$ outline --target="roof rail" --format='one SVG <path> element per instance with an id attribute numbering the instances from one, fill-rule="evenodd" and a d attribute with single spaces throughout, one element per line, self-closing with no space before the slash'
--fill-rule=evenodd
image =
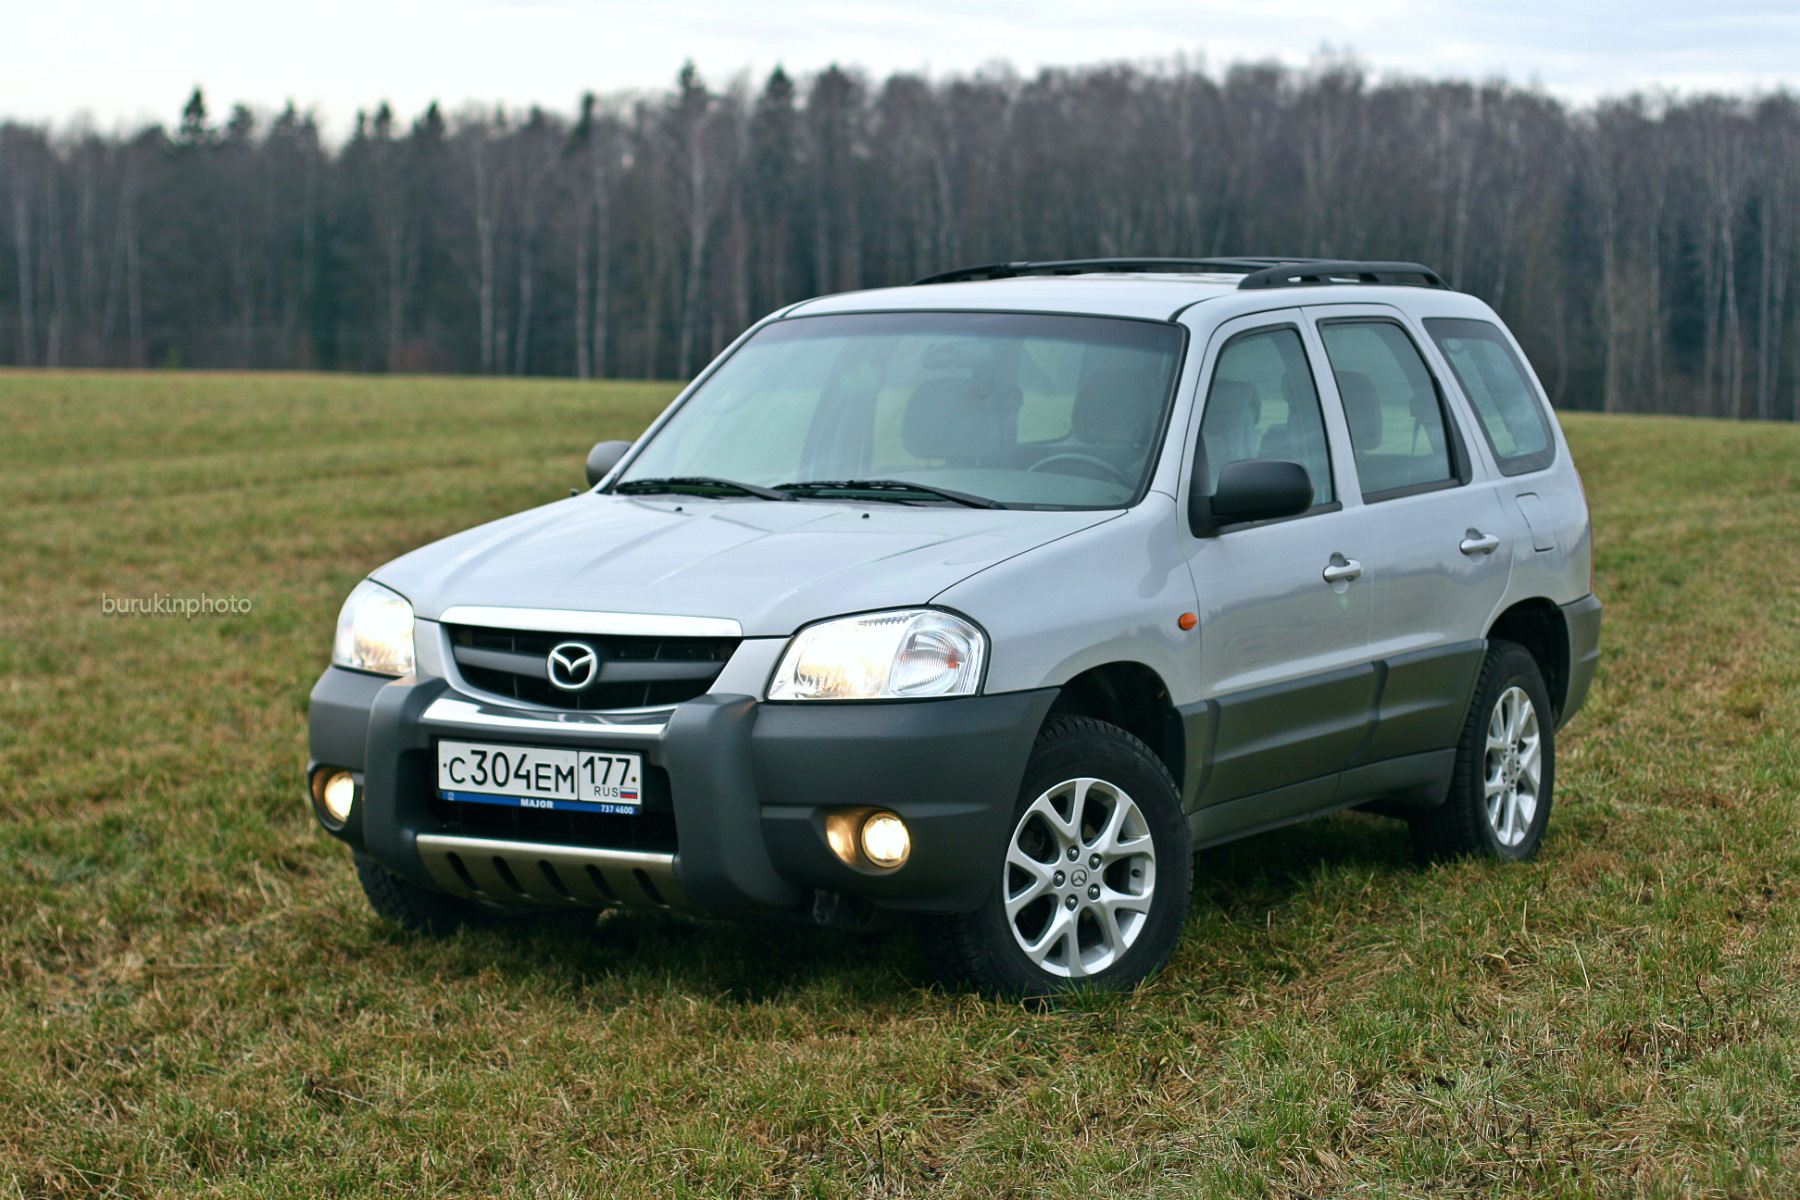
<path id="1" fill-rule="evenodd" d="M 1101 272 L 1116 273 L 1208 273 L 1251 274 L 1279 265 L 1320 261 L 1282 257 L 1259 257 L 1255 258 L 1112 258 L 1032 262 L 1026 261 L 987 264 L 938 273 L 914 281 L 914 285 L 1002 279 L 1031 275 L 1066 275 Z"/>
<path id="2" fill-rule="evenodd" d="M 1444 289 L 1448 287 L 1436 272 L 1417 263 L 1316 260 L 1300 260 L 1266 268 L 1247 275 L 1238 284 L 1239 290 L 1330 284 L 1344 282 L 1359 284 L 1396 284 Z M 1395 277 L 1418 276 L 1419 282 L 1404 278 Z"/>
<path id="3" fill-rule="evenodd" d="M 1031 262 L 1027 261 L 986 264 L 934 274 L 914 281 L 914 286 L 945 283 L 1006 279 L 1024 276 L 1048 276 L 1093 273 L 1212 273 L 1244 275 L 1238 286 L 1240 290 L 1342 283 L 1371 284 L 1405 284 L 1445 289 L 1442 278 L 1427 267 L 1415 263 L 1350 261 L 1291 257 L 1236 257 L 1232 258 L 1112 258 Z"/>

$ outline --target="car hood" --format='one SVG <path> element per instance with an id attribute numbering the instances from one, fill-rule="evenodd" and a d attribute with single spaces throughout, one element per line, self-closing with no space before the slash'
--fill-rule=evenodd
<path id="1" fill-rule="evenodd" d="M 587 493 L 451 536 L 401 557 L 374 572 L 374 578 L 410 599 L 420 618 L 434 619 L 451 606 L 482 605 L 730 618 L 740 622 L 745 636 L 785 636 L 809 621 L 849 612 L 925 603 L 944 589 L 1007 558 L 1118 516 L 1118 511 L 1024 511 L 810 501 L 717 500 L 683 496 L 632 497 Z"/>

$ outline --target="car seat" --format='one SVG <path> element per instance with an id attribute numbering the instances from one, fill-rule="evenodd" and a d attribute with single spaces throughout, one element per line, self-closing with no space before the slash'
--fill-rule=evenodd
<path id="1" fill-rule="evenodd" d="M 996 386 L 989 375 L 980 373 L 970 376 L 931 379 L 917 386 L 909 398 L 902 415 L 902 444 L 911 457 L 956 466 L 1001 466 L 1017 443 L 1017 425 L 1021 396 L 1017 388 Z"/>
<path id="2" fill-rule="evenodd" d="M 1210 390 L 1202 424 L 1203 439 L 1210 473 L 1216 482 L 1219 471 L 1228 463 L 1256 458 L 1260 452 L 1260 436 L 1258 432 L 1262 402 L 1257 387 L 1246 381 L 1216 378 Z"/>
<path id="3" fill-rule="evenodd" d="M 1128 474 L 1145 460 L 1161 414 L 1161 406 L 1153 402 L 1151 378 L 1144 371 L 1119 368 L 1096 371 L 1081 382 L 1071 408 L 1071 431 L 1079 441 L 1086 444 L 1096 456 L 1104 458 Z"/>

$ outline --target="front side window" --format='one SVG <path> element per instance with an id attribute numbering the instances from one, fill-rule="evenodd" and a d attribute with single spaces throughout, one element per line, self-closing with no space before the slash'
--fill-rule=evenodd
<path id="1" fill-rule="evenodd" d="M 1139 496 L 1151 469 L 1185 341 L 1178 325 L 1124 319 L 1004 313 L 924 312 L 800 317 L 774 322 L 757 332 L 685 401 L 628 468 L 620 483 L 682 477 L 723 479 L 768 488 L 825 481 L 901 481 L 945 489 L 1015 507 L 1100 508 L 1124 506 Z"/>
<path id="2" fill-rule="evenodd" d="M 1305 468 L 1313 484 L 1315 506 L 1335 500 L 1329 454 L 1318 395 L 1301 339 L 1294 328 L 1279 328 L 1245 334 L 1230 342 L 1219 355 L 1201 423 L 1201 441 L 1208 477 L 1208 493 L 1215 491 L 1223 468 L 1231 462 L 1260 459 L 1292 460 Z"/>
<path id="3" fill-rule="evenodd" d="M 1362 494 L 1371 497 L 1445 484 L 1455 478 L 1443 413 L 1430 375 L 1415 345 L 1399 326 L 1386 320 L 1321 322 L 1320 332 L 1335 378 L 1348 425 Z"/>
<path id="4" fill-rule="evenodd" d="M 1554 458 L 1554 445 L 1544 411 L 1514 350 L 1499 329 L 1489 322 L 1469 319 L 1432 318 L 1423 323 L 1448 362 L 1465 396 L 1469 399 L 1502 473 L 1510 476 L 1548 467 Z"/>

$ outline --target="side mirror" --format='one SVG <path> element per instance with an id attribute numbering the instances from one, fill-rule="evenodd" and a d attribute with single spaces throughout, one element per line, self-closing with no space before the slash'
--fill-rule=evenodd
<path id="1" fill-rule="evenodd" d="M 632 447 L 632 442 L 615 440 L 600 442 L 593 447 L 586 460 L 586 475 L 589 487 L 597 485 L 621 460 Z"/>
<path id="2" fill-rule="evenodd" d="M 1281 460 L 1243 460 L 1228 464 L 1222 469 L 1218 485 L 1209 497 L 1195 489 L 1190 492 L 1189 512 L 1190 528 L 1195 536 L 1207 536 L 1228 525 L 1292 516 L 1305 511 L 1312 505 L 1314 492 L 1309 475 L 1299 463 Z"/>

